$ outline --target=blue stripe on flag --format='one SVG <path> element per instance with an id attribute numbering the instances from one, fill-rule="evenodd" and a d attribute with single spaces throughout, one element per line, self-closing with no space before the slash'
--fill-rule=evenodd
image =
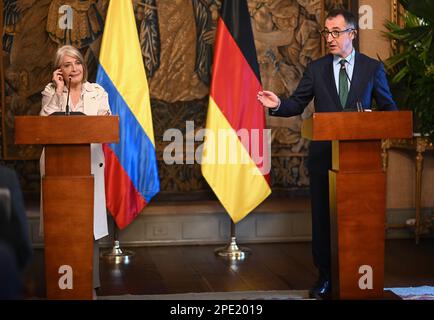
<path id="1" fill-rule="evenodd" d="M 160 188 L 157 166 L 156 155 L 153 144 L 116 88 L 102 66 L 98 65 L 97 83 L 104 87 L 108 94 L 109 98 L 109 103 L 112 114 L 119 115 L 120 121 L 119 131 L 120 141 L 118 144 L 108 144 L 114 152 L 136 188 L 148 203 L 154 195 L 159 192 Z"/>

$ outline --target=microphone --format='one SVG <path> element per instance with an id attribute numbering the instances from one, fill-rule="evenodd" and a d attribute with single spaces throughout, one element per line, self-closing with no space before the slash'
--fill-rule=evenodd
<path id="1" fill-rule="evenodd" d="M 65 115 L 69 116 L 70 115 L 69 100 L 70 92 L 71 78 L 73 77 L 69 76 L 69 80 L 67 88 L 67 97 L 66 108 Z"/>
<path id="2" fill-rule="evenodd" d="M 347 73 L 345 64 L 341 64 L 341 71 L 342 69 L 345 73 L 346 77 L 348 80 L 350 84 L 350 87 L 352 84 L 351 79 L 349 77 L 348 73 Z M 356 101 L 356 106 L 357 112 L 364 112 L 363 106 L 362 105 L 360 101 Z"/>

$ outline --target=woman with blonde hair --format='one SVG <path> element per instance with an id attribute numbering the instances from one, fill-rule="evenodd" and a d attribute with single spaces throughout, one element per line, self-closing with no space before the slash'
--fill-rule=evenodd
<path id="1" fill-rule="evenodd" d="M 68 103 L 70 112 L 80 112 L 86 115 L 110 115 L 110 110 L 107 93 L 101 86 L 95 83 L 91 83 L 87 81 L 87 69 L 82 55 L 79 50 L 69 45 L 66 45 L 59 48 L 56 53 L 54 63 L 54 69 L 51 81 L 42 92 L 42 106 L 40 116 L 47 116 L 55 112 L 65 112 Z M 96 241 L 108 234 L 107 218 L 105 196 L 104 173 L 105 160 L 101 144 L 91 144 L 91 172 L 94 176 L 94 237 L 95 241 L 94 252 L 94 272 L 93 276 L 94 288 L 100 287 L 99 272 L 99 249 Z M 45 173 L 45 158 L 43 152 L 41 156 L 40 164 L 41 178 Z M 42 194 L 41 196 L 41 231 L 42 229 Z"/>
<path id="2" fill-rule="evenodd" d="M 53 73 L 52 82 L 47 85 L 42 93 L 42 109 L 39 115 L 49 115 L 54 112 L 66 110 L 66 103 L 68 102 L 70 111 L 82 112 L 87 115 L 99 115 L 110 114 L 110 110 L 108 102 L 108 96 L 104 89 L 99 85 L 95 83 L 91 83 L 87 81 L 88 72 L 82 54 L 75 48 L 69 45 L 66 45 L 59 48 L 56 53 L 54 63 L 55 69 Z M 68 90 L 69 88 L 69 102 L 68 100 Z"/>

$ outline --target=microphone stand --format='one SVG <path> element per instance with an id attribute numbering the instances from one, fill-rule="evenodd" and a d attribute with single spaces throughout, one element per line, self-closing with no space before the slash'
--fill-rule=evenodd
<path id="1" fill-rule="evenodd" d="M 69 116 L 70 114 L 69 102 L 70 90 L 71 80 L 71 76 L 69 76 L 69 80 L 67 88 L 68 88 L 66 107 L 65 111 L 65 115 Z"/>
<path id="2" fill-rule="evenodd" d="M 356 106 L 357 112 L 364 112 L 364 109 L 361 102 L 360 101 L 356 101 Z M 348 80 L 350 84 L 351 86 L 352 84 L 351 79 L 349 77 L 348 73 L 347 73 L 345 65 L 343 65 L 342 64 L 341 69 L 344 70 L 346 77 Z"/>
<path id="3" fill-rule="evenodd" d="M 82 112 L 78 111 L 70 111 L 69 102 L 70 94 L 71 78 L 73 77 L 69 76 L 69 82 L 67 85 L 67 98 L 65 111 L 64 112 L 61 108 L 61 111 L 56 111 L 50 114 L 50 116 L 62 116 L 67 115 L 65 116 L 76 115 L 86 115 Z"/>

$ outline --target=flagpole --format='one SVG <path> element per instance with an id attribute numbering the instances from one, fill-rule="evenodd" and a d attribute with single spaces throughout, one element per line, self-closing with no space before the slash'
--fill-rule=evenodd
<path id="1" fill-rule="evenodd" d="M 245 247 L 241 247 L 237 245 L 236 238 L 236 227 L 235 223 L 234 223 L 231 218 L 231 232 L 229 244 L 227 246 L 219 248 L 215 250 L 215 254 L 219 256 L 220 257 L 228 259 L 234 261 L 244 261 L 247 257 L 247 256 L 251 254 L 251 249 Z"/>
<path id="2" fill-rule="evenodd" d="M 135 254 L 134 252 L 127 250 L 122 250 L 120 246 L 120 240 L 119 242 L 118 232 L 119 230 L 114 220 L 113 221 L 113 231 L 114 243 L 112 249 L 101 254 L 102 258 L 110 260 L 114 260 L 116 264 L 120 264 L 123 263 L 128 264 L 130 260 L 130 258 L 134 256 Z"/>

